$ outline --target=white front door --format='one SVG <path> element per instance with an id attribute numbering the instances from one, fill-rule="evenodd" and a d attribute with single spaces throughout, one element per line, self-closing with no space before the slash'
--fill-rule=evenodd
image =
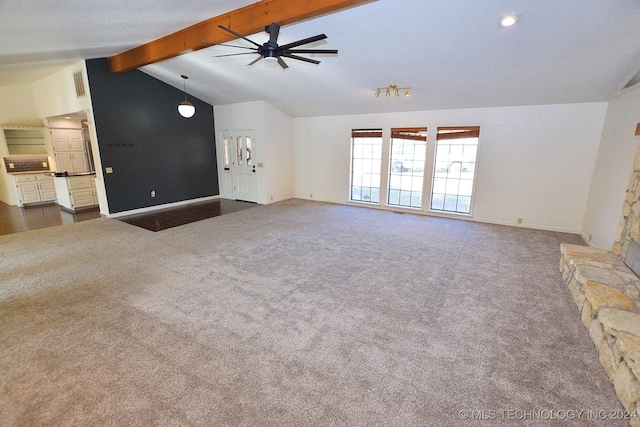
<path id="1" fill-rule="evenodd" d="M 255 145 L 255 140 L 253 131 L 232 131 L 231 140 L 231 144 L 233 152 L 231 169 L 233 184 L 233 195 L 236 200 L 240 200 L 252 202 L 257 202 L 257 181 L 256 166 L 254 161 Z"/>

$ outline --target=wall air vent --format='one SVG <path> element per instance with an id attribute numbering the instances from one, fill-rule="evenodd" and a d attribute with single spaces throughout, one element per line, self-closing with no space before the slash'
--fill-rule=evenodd
<path id="1" fill-rule="evenodd" d="M 82 75 L 82 71 L 78 71 L 73 74 L 73 77 L 75 86 L 76 94 L 78 98 L 85 96 L 86 96 L 83 77 Z"/>

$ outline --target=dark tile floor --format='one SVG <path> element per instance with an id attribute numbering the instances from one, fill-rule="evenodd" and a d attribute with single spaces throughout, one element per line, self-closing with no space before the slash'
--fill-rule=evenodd
<path id="1" fill-rule="evenodd" d="M 211 201 L 194 203 L 189 205 L 118 218 L 120 220 L 155 232 L 185 224 L 253 207 L 258 205 L 254 203 L 222 199 L 217 199 Z M 79 211 L 75 213 L 64 210 L 57 204 L 34 205 L 22 208 L 0 202 L 0 235 L 4 235 L 92 219 L 101 217 L 98 208 Z"/>
<path id="2" fill-rule="evenodd" d="M 0 235 L 3 235 L 66 224 L 92 219 L 100 217 L 100 213 L 98 208 L 79 211 L 75 213 L 64 210 L 57 204 L 53 203 L 40 205 L 35 205 L 22 208 L 10 205 L 0 202 Z"/>
<path id="3" fill-rule="evenodd" d="M 258 206 L 254 203 L 233 200 L 221 199 L 217 199 L 212 201 L 200 202 L 178 207 L 164 209 L 157 211 L 118 218 L 120 220 L 155 232 L 185 224 Z"/>

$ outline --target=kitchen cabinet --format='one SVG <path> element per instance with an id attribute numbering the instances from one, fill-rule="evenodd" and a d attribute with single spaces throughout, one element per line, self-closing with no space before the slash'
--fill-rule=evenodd
<path id="1" fill-rule="evenodd" d="M 79 173 L 88 172 L 90 168 L 85 147 L 83 133 L 81 129 L 51 129 L 52 144 L 54 151 L 58 171 L 66 171 L 72 174 Z"/>
<path id="2" fill-rule="evenodd" d="M 7 148 L 8 155 L 34 155 L 47 154 L 47 147 L 45 139 L 44 128 L 36 127 L 4 127 L 3 132 Z"/>
<path id="3" fill-rule="evenodd" d="M 51 129 L 52 144 L 55 151 L 84 151 L 84 141 L 82 129 Z"/>
<path id="4" fill-rule="evenodd" d="M 76 173 L 89 172 L 89 166 L 85 151 L 59 151 L 55 153 L 57 169 L 59 171 L 66 171 L 71 174 Z"/>
<path id="5" fill-rule="evenodd" d="M 95 175 L 92 174 L 88 175 L 60 177 L 55 177 L 54 181 L 59 205 L 69 210 L 75 210 L 93 207 L 98 205 L 98 200 L 95 182 Z"/>
<path id="6" fill-rule="evenodd" d="M 16 190 L 16 194 L 18 201 L 18 206 L 23 206 L 26 204 L 51 202 L 57 200 L 57 195 L 53 177 L 46 174 L 23 174 L 19 175 L 11 175 L 13 179 Z"/>

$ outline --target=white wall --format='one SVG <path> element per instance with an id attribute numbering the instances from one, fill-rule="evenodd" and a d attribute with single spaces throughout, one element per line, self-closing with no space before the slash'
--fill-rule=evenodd
<path id="1" fill-rule="evenodd" d="M 640 142 L 640 136 L 634 136 L 636 126 L 640 121 L 640 85 L 631 90 L 625 92 L 609 102 L 596 164 L 590 189 L 582 231 L 584 236 L 592 236 L 591 244 L 610 250 L 616 238 L 617 227 L 622 215 L 622 206 L 626 195 L 625 191 L 632 172 L 634 154 Z"/>
<path id="2" fill-rule="evenodd" d="M 20 85 L 0 86 L 0 126 L 44 126 L 43 121 L 39 119 L 37 112 L 33 93 L 31 85 Z M 8 152 L 3 135 L 0 139 L 0 201 L 14 206 L 17 202 L 14 192 L 13 184 L 6 172 L 2 158 L 8 155 Z"/>
<path id="3" fill-rule="evenodd" d="M 91 109 L 91 101 L 88 89 L 89 89 L 86 68 L 83 60 L 73 65 L 37 81 L 32 84 L 38 116 L 44 118 L 72 113 Z M 77 71 L 82 71 L 87 95 L 79 98 L 76 95 L 73 73 Z"/>
<path id="4" fill-rule="evenodd" d="M 292 121 L 291 117 L 267 103 L 264 104 L 265 127 L 265 141 L 268 143 L 265 160 L 266 181 L 265 196 L 265 203 L 269 203 L 292 198 L 294 194 L 293 174 L 294 166 L 294 155 Z"/>
<path id="5" fill-rule="evenodd" d="M 84 61 L 80 61 L 60 71 L 35 82 L 32 85 L 38 117 L 45 119 L 49 117 L 59 116 L 72 113 L 82 112 L 86 114 L 96 172 L 96 184 L 101 215 L 109 215 L 108 203 L 105 188 L 97 136 L 91 100 L 90 88 L 87 75 L 86 65 Z M 86 96 L 77 97 L 73 74 L 78 71 L 82 72 Z"/>
<path id="6" fill-rule="evenodd" d="M 33 92 L 30 84 L 24 85 L 0 86 L 0 125 L 5 126 L 43 126 L 43 122 L 39 118 L 37 112 Z"/>
<path id="7" fill-rule="evenodd" d="M 350 143 L 351 128 L 382 128 L 387 136 L 391 127 L 405 127 L 428 126 L 432 133 L 438 126 L 481 126 L 479 155 L 473 207 L 473 220 L 516 225 L 518 218 L 523 218 L 523 226 L 580 233 L 606 111 L 606 103 L 570 104 L 430 111 L 386 114 L 298 118 L 293 118 L 293 133 L 295 152 L 295 197 L 339 203 L 344 203 L 348 200 Z"/>
<path id="8" fill-rule="evenodd" d="M 237 130 L 255 130 L 255 141 L 256 147 L 254 164 L 262 163 L 264 167 L 255 169 L 258 175 L 257 202 L 263 204 L 284 200 L 293 197 L 293 160 L 292 121 L 289 116 L 264 101 L 251 102 L 220 106 L 214 106 L 214 120 L 216 132 L 216 138 L 220 138 L 220 131 Z M 219 155 L 218 170 L 222 172 L 221 155 Z M 222 185 L 222 178 L 220 177 L 220 185 Z"/>

